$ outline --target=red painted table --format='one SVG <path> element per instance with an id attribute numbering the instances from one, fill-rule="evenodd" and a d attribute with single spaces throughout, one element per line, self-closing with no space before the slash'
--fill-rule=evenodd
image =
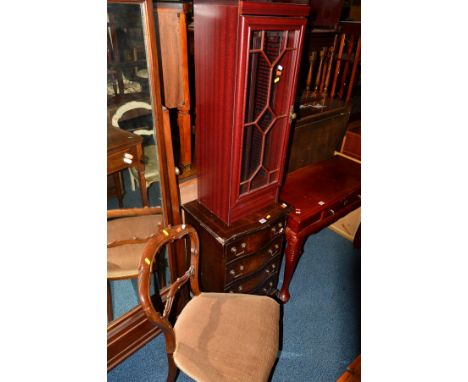
<path id="1" fill-rule="evenodd" d="M 304 241 L 308 236 L 321 230 L 360 206 L 361 202 L 360 171 L 360 164 L 348 159 L 338 156 L 330 159 L 301 168 L 288 174 L 285 183 L 280 192 L 280 200 L 290 205 L 294 209 L 289 213 L 285 231 L 287 246 L 285 252 L 285 269 L 283 282 L 279 297 L 283 302 L 287 302 L 290 297 L 288 288 L 295 268 L 301 254 Z"/>

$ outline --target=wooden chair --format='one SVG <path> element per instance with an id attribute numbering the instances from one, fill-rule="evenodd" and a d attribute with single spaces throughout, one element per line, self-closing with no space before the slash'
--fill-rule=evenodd
<path id="1" fill-rule="evenodd" d="M 107 269 L 108 291 L 108 321 L 113 320 L 112 305 L 112 299 L 110 289 L 109 281 L 113 280 L 136 279 L 138 275 L 138 264 L 146 242 L 160 231 L 160 227 L 162 222 L 162 211 L 160 207 L 147 207 L 143 208 L 107 210 Z"/>
<path id="2" fill-rule="evenodd" d="M 179 225 L 172 227 L 167 227 L 146 243 L 139 265 L 138 285 L 140 302 L 145 313 L 163 332 L 166 342 L 166 350 L 169 366 L 167 381 L 174 381 L 178 368 L 196 381 L 267 381 L 276 358 L 279 338 L 279 304 L 269 297 L 244 294 L 222 293 L 201 293 L 198 284 L 199 242 L 198 236 L 194 228 L 188 225 Z M 190 241 L 190 266 L 186 273 L 171 285 L 163 312 L 158 312 L 152 305 L 150 294 L 150 273 L 160 248 L 166 244 L 189 235 Z M 168 320 L 175 294 L 189 279 L 194 296 L 182 310 L 174 326 Z"/>

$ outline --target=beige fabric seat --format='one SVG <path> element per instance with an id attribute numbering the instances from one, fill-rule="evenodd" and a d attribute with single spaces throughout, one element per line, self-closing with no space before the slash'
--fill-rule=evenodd
<path id="1" fill-rule="evenodd" d="M 177 345 L 174 354 L 174 359 L 177 366 L 188 375 L 198 381 L 267 381 L 277 355 L 279 336 L 278 324 L 279 320 L 279 304 L 269 297 L 240 294 L 210 293 L 201 293 L 188 303 L 178 318 L 174 327 Z"/>
<path id="2" fill-rule="evenodd" d="M 190 377 L 200 382 L 262 382 L 268 380 L 277 355 L 279 339 L 279 321 L 280 311 L 279 304 L 270 297 L 244 294 L 208 293 L 200 293 L 198 280 L 199 243 L 198 236 L 194 228 L 188 225 L 180 225 L 166 228 L 148 241 L 143 252 L 139 265 L 138 286 L 140 303 L 147 317 L 161 329 L 166 341 L 166 349 L 169 365 L 167 381 L 174 381 L 177 373 L 177 367 Z M 190 239 L 190 267 L 186 273 L 173 282 L 166 296 L 166 304 L 162 315 L 153 308 L 150 290 L 150 278 L 152 267 L 162 246 L 188 235 Z M 175 294 L 189 279 L 194 296 L 181 311 L 174 326 L 168 320 Z"/>
<path id="3" fill-rule="evenodd" d="M 113 280 L 130 279 L 136 279 L 138 275 L 138 264 L 146 242 L 159 231 L 162 220 L 162 212 L 160 207 L 145 207 L 143 208 L 112 210 L 108 210 L 108 219 L 113 219 L 107 221 L 107 293 L 108 302 L 107 305 L 108 321 L 112 321 L 113 317 L 112 299 L 109 281 Z"/>
<path id="4" fill-rule="evenodd" d="M 143 216 L 128 217 L 111 220 L 107 222 L 107 241 L 108 245 L 112 243 L 126 240 L 130 240 L 134 238 L 143 240 L 143 243 L 136 243 L 124 244 L 107 248 L 107 278 L 111 280 L 133 278 L 138 277 L 138 264 L 146 241 L 159 231 L 159 226 L 162 221 L 162 215 L 147 215 Z"/>

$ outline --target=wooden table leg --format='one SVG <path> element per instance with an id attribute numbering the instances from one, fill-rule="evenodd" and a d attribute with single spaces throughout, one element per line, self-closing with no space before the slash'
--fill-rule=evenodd
<path id="1" fill-rule="evenodd" d="M 137 161 L 136 168 L 138 173 L 140 190 L 141 197 L 143 206 L 145 207 L 148 206 L 148 195 L 146 186 L 146 182 L 144 169 L 143 156 L 142 147 L 141 145 L 137 145 Z"/>
<path id="2" fill-rule="evenodd" d="M 178 124 L 180 139 L 180 164 L 182 167 L 182 171 L 189 171 L 191 167 L 191 120 L 189 112 L 190 111 L 180 108 L 178 110 Z"/>
<path id="3" fill-rule="evenodd" d="M 279 293 L 279 299 L 285 304 L 290 298 L 289 290 L 288 290 L 290 282 L 298 261 L 302 252 L 302 248 L 304 243 L 304 237 L 299 236 L 294 232 L 287 227 L 286 228 L 285 233 L 287 245 L 285 252 L 285 269 L 282 287 Z"/>

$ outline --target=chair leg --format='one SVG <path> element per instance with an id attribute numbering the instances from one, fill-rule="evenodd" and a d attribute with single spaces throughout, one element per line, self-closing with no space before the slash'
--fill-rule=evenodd
<path id="1" fill-rule="evenodd" d="M 176 378 L 177 374 L 177 367 L 175 363 L 173 358 L 173 354 L 169 354 L 168 352 L 167 356 L 168 360 L 168 371 L 167 382 L 174 382 Z"/>
<path id="2" fill-rule="evenodd" d="M 110 284 L 109 280 L 107 280 L 107 316 L 108 322 L 112 321 L 113 319 L 112 301 L 111 297 Z"/>

